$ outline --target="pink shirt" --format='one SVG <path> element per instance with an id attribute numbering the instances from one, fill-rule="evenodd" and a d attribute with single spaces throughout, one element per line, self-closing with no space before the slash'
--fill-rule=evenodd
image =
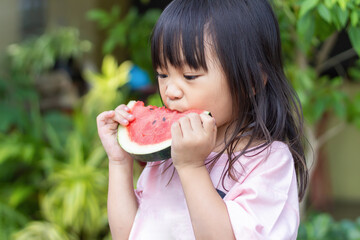
<path id="1" fill-rule="evenodd" d="M 299 205 L 295 170 L 292 156 L 287 146 L 280 142 L 273 142 L 271 147 L 255 156 L 251 153 L 261 152 L 257 150 L 239 158 L 238 163 L 233 166 L 241 173 L 237 182 L 226 176 L 224 189 L 221 179 L 222 173 L 227 161 L 227 155 L 222 155 L 210 173 L 213 184 L 225 201 L 234 233 L 237 239 L 264 239 L 285 240 L 296 239 L 299 222 Z M 179 178 L 175 170 L 172 180 L 169 182 L 174 170 L 172 165 L 165 173 L 164 171 L 171 163 L 171 159 L 162 163 L 148 163 L 140 176 L 135 192 L 138 198 L 139 207 L 130 235 L 130 239 L 168 240 L 173 239 L 195 239 L 189 213 Z M 211 153 L 210 158 L 216 153 Z"/>

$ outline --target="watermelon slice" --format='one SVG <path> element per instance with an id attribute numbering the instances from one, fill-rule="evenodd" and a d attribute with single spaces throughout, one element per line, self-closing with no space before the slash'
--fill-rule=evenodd
<path id="1" fill-rule="evenodd" d="M 135 120 L 129 123 L 126 127 L 119 125 L 118 130 L 118 141 L 122 148 L 131 155 L 136 160 L 142 161 L 144 162 L 165 160 L 171 158 L 171 125 L 179 119 L 187 114 L 195 112 L 199 114 L 204 113 L 209 114 L 209 112 L 202 110 L 190 110 L 183 112 L 181 112 L 170 110 L 164 107 L 148 106 L 144 106 L 143 101 L 130 101 L 127 106 L 129 107 L 131 114 L 135 116 Z"/>

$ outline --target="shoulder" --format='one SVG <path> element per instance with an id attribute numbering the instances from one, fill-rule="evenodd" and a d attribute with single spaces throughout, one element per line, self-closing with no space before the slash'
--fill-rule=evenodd
<path id="1" fill-rule="evenodd" d="M 295 166 L 294 165 L 293 157 L 289 148 L 287 144 L 284 143 L 279 141 L 274 141 L 268 148 L 266 152 L 267 154 L 264 160 L 264 165 L 279 166 L 280 166 L 286 167 L 291 169 Z"/>
<path id="2" fill-rule="evenodd" d="M 278 190 L 281 192 L 288 192 L 291 187 L 295 189 L 296 183 L 296 176 L 293 157 L 287 144 L 280 142 L 276 141 L 269 145 L 264 151 L 259 154 L 258 158 L 258 164 L 249 172 L 248 173 L 248 180 L 253 179 L 251 180 L 255 182 L 274 190 Z"/>
<path id="3" fill-rule="evenodd" d="M 271 143 L 269 147 L 271 150 L 271 152 L 279 152 L 279 153 L 291 155 L 288 145 L 286 143 L 279 141 L 275 141 Z"/>
<path id="4" fill-rule="evenodd" d="M 273 162 L 275 162 L 279 164 L 287 164 L 285 163 L 292 165 L 293 161 L 293 157 L 287 144 L 284 143 L 279 141 L 274 141 L 273 143 L 269 145 L 268 150 L 266 151 L 268 155 L 265 162 L 268 161 L 275 163 Z"/>
<path id="5" fill-rule="evenodd" d="M 243 237 L 247 233 L 248 238 L 255 239 L 295 239 L 299 222 L 299 206 L 297 194 L 296 174 L 295 174 L 293 158 L 288 146 L 284 143 L 280 142 L 274 142 L 263 148 L 253 150 L 241 156 L 238 160 L 239 164 L 243 163 L 245 173 L 230 189 L 224 199 L 227 205 L 230 218 L 236 236 Z"/>
<path id="6" fill-rule="evenodd" d="M 283 142 L 277 141 L 275 141 L 270 144 L 266 146 L 259 148 L 253 148 L 254 150 L 244 154 L 244 157 L 249 161 L 253 161 L 257 160 L 258 161 L 262 163 L 260 164 L 272 164 L 276 163 L 276 165 L 280 164 L 291 163 L 293 162 L 293 158 L 289 148 L 287 144 Z"/>
<path id="7" fill-rule="evenodd" d="M 252 150 L 240 156 L 236 163 L 232 164 L 235 171 L 241 173 L 240 175 L 239 182 L 242 182 L 249 178 L 253 178 L 254 177 L 258 178 L 262 176 L 265 177 L 262 179 L 267 179 L 268 177 L 276 179 L 286 178 L 290 178 L 294 171 L 294 161 L 291 153 L 287 144 L 279 141 L 274 141 L 269 145 L 259 148 L 254 147 Z"/>

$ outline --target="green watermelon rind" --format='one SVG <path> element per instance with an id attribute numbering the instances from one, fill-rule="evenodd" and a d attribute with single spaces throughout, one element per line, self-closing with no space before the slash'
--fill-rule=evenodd
<path id="1" fill-rule="evenodd" d="M 118 141 L 121 147 L 135 159 L 141 161 L 145 162 L 154 161 L 159 161 L 169 159 L 171 156 L 171 139 L 157 144 L 147 145 L 139 145 L 136 143 L 131 141 L 129 137 L 127 129 L 119 124 L 118 133 Z"/>
<path id="2" fill-rule="evenodd" d="M 119 125 L 117 134 L 117 138 L 118 142 L 122 148 L 124 150 L 132 156 L 136 160 L 144 162 L 152 162 L 166 160 L 171 158 L 171 139 L 164 141 L 160 143 L 148 145 L 140 145 L 130 140 L 129 134 L 125 126 Z M 136 101 L 130 101 L 127 105 L 130 110 L 136 103 Z M 204 111 L 205 114 L 209 114 L 211 116 L 210 112 Z"/>

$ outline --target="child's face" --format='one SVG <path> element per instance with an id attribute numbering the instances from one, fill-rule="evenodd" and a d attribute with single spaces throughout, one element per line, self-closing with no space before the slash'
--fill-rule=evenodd
<path id="1" fill-rule="evenodd" d="M 211 55 L 210 51 L 206 51 L 206 60 L 208 71 L 202 70 L 204 69 L 195 70 L 186 65 L 182 68 L 176 68 L 169 63 L 167 69 L 157 69 L 160 93 L 163 101 L 168 108 L 173 110 L 184 111 L 191 109 L 202 109 L 210 112 L 214 118 L 218 127 L 228 125 L 232 115 L 232 100 L 227 81 L 219 63 Z"/>

